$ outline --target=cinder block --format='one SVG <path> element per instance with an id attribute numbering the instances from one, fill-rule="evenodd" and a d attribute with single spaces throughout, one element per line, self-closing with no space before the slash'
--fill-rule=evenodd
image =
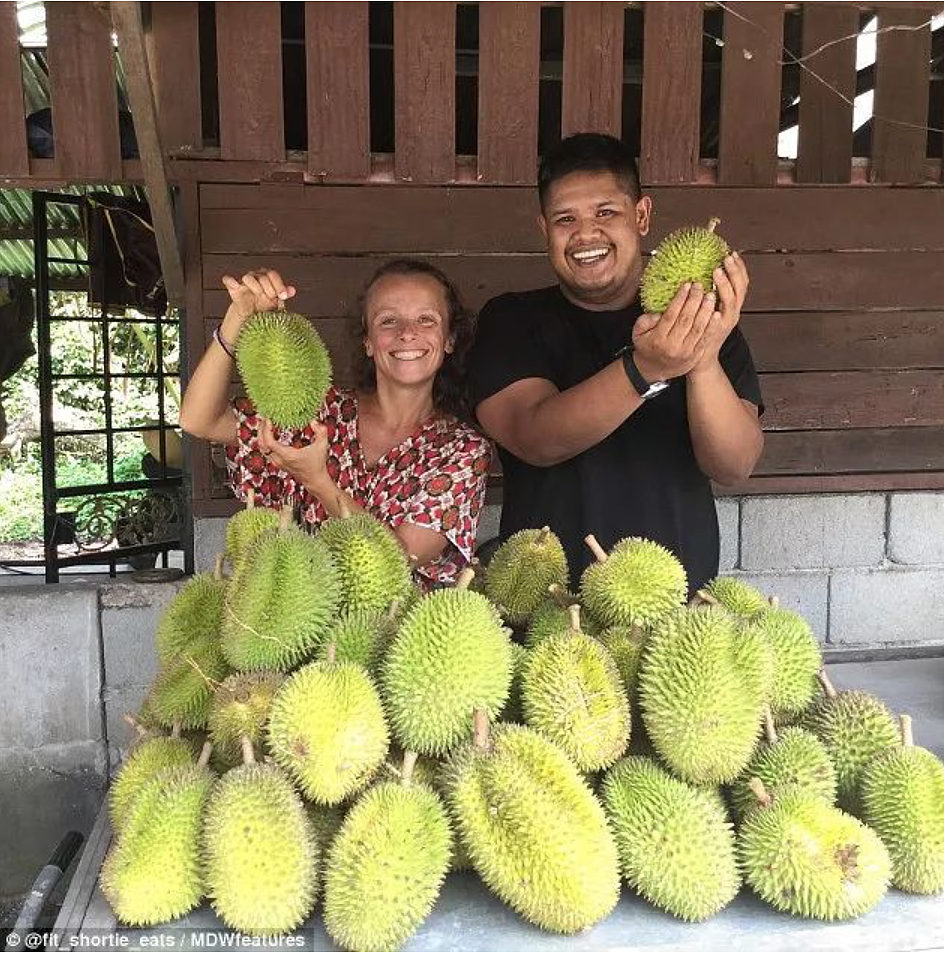
<path id="1" fill-rule="evenodd" d="M 768 596 L 776 596 L 783 607 L 797 612 L 805 618 L 819 641 L 824 644 L 827 639 L 829 574 L 825 571 L 806 570 L 787 573 L 777 572 L 750 573 L 743 571 L 737 571 L 727 574 L 752 585 Z"/>
<path id="2" fill-rule="evenodd" d="M 476 545 L 483 543 L 493 537 L 498 536 L 499 532 L 501 513 L 501 504 L 490 504 L 483 507 L 480 513 L 479 522 L 477 530 Z"/>
<path id="3" fill-rule="evenodd" d="M 100 684 L 100 643 L 97 587 L 77 586 L 29 586 L 4 588 L 0 616 L 0 683 L 4 688 L 3 714 L 0 718 L 0 748 L 32 748 L 101 739 Z"/>
<path id="4" fill-rule="evenodd" d="M 830 613 L 830 642 L 837 644 L 871 645 L 906 644 L 944 644 L 944 608 L 941 603 L 941 594 L 944 589 L 944 568 L 890 568 L 881 570 L 857 570 L 837 571 L 832 575 Z"/>
<path id="5" fill-rule="evenodd" d="M 105 667 L 105 680 L 108 687 L 145 684 L 150 682 L 158 668 L 155 638 L 156 626 L 164 611 L 186 581 L 176 581 L 171 583 L 148 584 L 108 584 L 103 586 L 101 592 L 102 605 L 101 622 Z"/>
<path id="6" fill-rule="evenodd" d="M 739 531 L 740 511 L 738 498 L 716 498 L 716 508 L 719 526 L 720 540 L 720 549 L 719 572 L 724 573 L 735 568 L 738 564 L 739 546 Z"/>
<path id="7" fill-rule="evenodd" d="M 881 494 L 823 495 L 743 498 L 741 522 L 741 568 L 745 570 L 806 569 L 880 565 L 885 557 L 885 497 Z"/>
<path id="8" fill-rule="evenodd" d="M 106 732 L 109 749 L 109 772 L 113 773 L 120 761 L 137 737 L 135 730 L 124 719 L 125 713 L 137 714 L 139 710 L 150 685 L 139 686 L 125 686 L 115 689 L 106 689 L 103 698 Z"/>
<path id="9" fill-rule="evenodd" d="M 212 572 L 214 568 L 217 554 L 224 551 L 225 529 L 227 518 L 199 518 L 194 520 L 194 550 L 195 568 L 197 572 Z"/>
<path id="10" fill-rule="evenodd" d="M 944 564 L 944 493 L 904 493 L 891 495 L 890 506 L 888 545 L 888 558 L 895 563 L 906 564 Z"/>

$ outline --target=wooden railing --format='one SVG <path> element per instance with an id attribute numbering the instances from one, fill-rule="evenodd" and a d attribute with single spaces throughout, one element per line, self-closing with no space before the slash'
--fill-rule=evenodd
<path id="1" fill-rule="evenodd" d="M 478 85 L 477 156 L 456 155 L 456 3 L 393 3 L 394 153 L 371 152 L 370 3 L 304 3 L 304 67 L 285 81 L 305 86 L 308 149 L 286 150 L 281 3 L 216 2 L 214 22 L 202 24 L 197 2 L 150 3 L 150 59 L 164 144 L 176 179 L 246 181 L 273 179 L 334 183 L 377 182 L 511 184 L 533 183 L 538 151 L 540 114 L 542 7 L 540 3 L 479 3 L 476 81 Z M 780 183 L 941 182 L 941 157 L 927 155 L 932 33 L 927 21 L 942 4 L 900 3 L 874 7 L 879 27 L 910 27 L 880 33 L 874 74 L 874 107 L 871 156 L 853 156 L 852 101 L 856 88 L 855 40 L 825 45 L 856 32 L 869 8 L 855 3 L 724 3 L 720 23 L 720 64 L 720 100 L 708 106 L 719 126 L 716 161 L 703 158 L 705 4 L 646 2 L 634 23 L 642 32 L 642 94 L 638 120 L 643 179 L 650 184 L 712 183 L 730 186 L 772 186 Z M 68 2 L 47 3 L 49 94 L 55 122 L 55 159 L 33 159 L 27 151 L 14 2 L 0 1 L 0 124 L 0 184 L 23 184 L 30 179 L 90 179 L 115 181 L 140 175 L 135 162 L 121 162 L 111 24 L 103 4 Z M 620 134 L 625 117 L 627 5 L 613 2 L 564 2 L 560 74 L 560 135 L 590 129 Z M 790 109 L 798 114 L 799 142 L 796 162 L 778 161 L 777 140 L 783 117 Z M 786 11 L 802 20 L 801 49 L 783 48 Z M 799 104 L 781 85 L 785 70 L 798 79 Z M 944 108 L 935 125 L 944 125 Z"/>

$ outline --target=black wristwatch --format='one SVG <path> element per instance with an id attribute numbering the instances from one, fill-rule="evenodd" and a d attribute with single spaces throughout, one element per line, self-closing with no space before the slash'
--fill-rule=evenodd
<path id="1" fill-rule="evenodd" d="M 663 392 L 669 386 L 667 381 L 648 382 L 640 372 L 633 358 L 633 345 L 628 345 L 616 353 L 621 357 L 626 375 L 642 400 L 647 400 Z"/>

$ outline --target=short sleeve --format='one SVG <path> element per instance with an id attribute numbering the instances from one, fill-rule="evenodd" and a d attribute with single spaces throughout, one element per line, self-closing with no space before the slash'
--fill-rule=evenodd
<path id="1" fill-rule="evenodd" d="M 473 407 L 517 381 L 529 378 L 555 379 L 546 351 L 535 331 L 534 310 L 520 295 L 506 294 L 490 300 L 483 308 L 478 317 L 475 340 L 468 359 L 468 380 Z"/>
<path id="2" fill-rule="evenodd" d="M 735 327 L 722 345 L 719 355 L 719 360 L 734 389 L 738 396 L 749 401 L 758 407 L 758 417 L 765 412 L 759 380 L 748 344 L 739 327 Z"/>

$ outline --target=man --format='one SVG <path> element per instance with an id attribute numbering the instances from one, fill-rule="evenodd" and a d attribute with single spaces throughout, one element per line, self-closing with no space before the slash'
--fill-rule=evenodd
<path id="1" fill-rule="evenodd" d="M 498 444 L 505 474 L 501 539 L 523 528 L 549 525 L 564 542 L 574 585 L 593 557 L 583 540 L 591 532 L 606 549 L 625 536 L 649 537 L 674 551 L 687 570 L 690 594 L 717 574 L 719 554 L 718 526 L 710 480 L 729 485 L 749 477 L 763 449 L 763 434 L 757 419 L 763 410 L 758 380 L 747 343 L 737 326 L 749 279 L 742 259 L 734 252 L 713 275 L 717 292 L 685 285 L 662 315 L 643 314 L 637 293 L 643 269 L 640 240 L 650 231 L 651 199 L 641 195 L 634 159 L 616 138 L 596 134 L 571 136 L 542 160 L 539 172 L 540 224 L 559 285 L 528 292 L 502 295 L 488 302 L 481 313 L 470 366 L 473 401 L 479 423 Z"/>

